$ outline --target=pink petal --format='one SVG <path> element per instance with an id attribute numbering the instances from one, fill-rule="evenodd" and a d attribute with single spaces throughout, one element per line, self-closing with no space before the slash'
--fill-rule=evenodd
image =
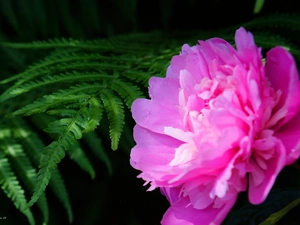
<path id="1" fill-rule="evenodd" d="M 195 93 L 195 91 L 194 89 L 197 84 L 197 82 L 194 78 L 190 73 L 189 71 L 185 70 L 181 70 L 180 73 L 180 85 L 181 87 L 184 91 L 186 97 L 190 96 L 191 94 Z"/>
<path id="2" fill-rule="evenodd" d="M 217 196 L 217 197 L 222 198 L 225 196 L 229 189 L 229 185 L 228 182 L 232 177 L 232 171 L 234 168 L 236 161 L 239 156 L 243 155 L 243 150 L 239 150 L 235 155 L 232 155 L 232 159 L 231 160 L 228 164 L 226 168 L 218 175 L 214 182 L 213 187 L 210 193 L 210 197 L 213 198 Z M 238 176 L 237 180 L 241 179 L 236 173 L 235 176 Z"/>
<path id="3" fill-rule="evenodd" d="M 299 111 L 300 101 L 300 88 L 299 75 L 296 66 L 296 64 L 291 54 L 286 50 L 281 47 L 276 47 L 272 49 L 267 53 L 266 66 L 266 76 L 270 79 L 271 85 L 274 89 L 276 91 L 280 89 L 282 91 L 282 95 L 276 108 L 278 110 L 282 107 L 286 109 L 287 114 L 286 114 L 284 119 L 275 127 L 278 128 L 282 125 L 287 122 Z"/>
<path id="4" fill-rule="evenodd" d="M 168 68 L 166 77 L 171 78 L 173 78 L 178 79 L 180 71 L 181 70 L 186 68 L 186 55 L 187 57 L 189 50 L 190 52 L 190 46 L 186 44 L 184 45 L 183 45 L 181 53 L 179 56 L 173 56 L 170 66 Z"/>
<path id="5" fill-rule="evenodd" d="M 229 43 L 222 39 L 218 38 L 213 38 L 206 41 L 199 41 L 199 42 L 201 46 L 201 52 L 203 55 L 206 62 L 207 63 L 211 62 L 212 60 L 217 59 L 220 64 L 225 65 L 223 64 L 229 65 L 233 65 L 240 64 L 240 62 L 237 56 L 237 53 L 235 49 Z"/>
<path id="6" fill-rule="evenodd" d="M 257 186 L 256 185 L 254 175 L 256 171 L 254 171 L 250 173 L 249 180 L 249 201 L 253 204 L 259 204 L 263 202 L 266 198 L 273 185 L 275 181 L 277 176 L 282 169 L 285 165 L 286 159 L 286 153 L 285 148 L 282 143 L 278 140 L 275 146 L 275 151 L 276 149 L 275 155 L 271 159 L 267 161 L 267 169 L 263 170 L 264 174 L 264 178 L 262 182 Z M 262 172 L 260 171 L 262 170 L 258 171 L 257 172 Z"/>
<path id="7" fill-rule="evenodd" d="M 254 40 L 253 35 L 249 32 L 246 31 L 245 28 L 241 27 L 236 32 L 235 36 L 235 40 L 236 46 L 238 51 L 242 51 L 248 49 L 253 49 L 257 48 L 255 43 Z"/>
<path id="8" fill-rule="evenodd" d="M 249 32 L 248 32 L 242 27 L 236 31 L 235 38 L 236 47 L 238 52 L 239 58 L 244 62 L 248 64 L 248 66 L 250 62 L 258 71 L 262 66 L 261 53 L 261 49 L 257 47 L 254 41 L 253 35 Z"/>
<path id="9" fill-rule="evenodd" d="M 281 140 L 281 141 L 285 147 L 286 148 L 287 160 L 286 164 L 288 165 L 293 163 L 299 158 L 300 154 L 300 113 L 298 112 L 290 121 L 282 126 L 274 135 L 276 137 Z"/>
<path id="10" fill-rule="evenodd" d="M 133 168 L 143 171 L 140 177 L 147 181 L 152 181 L 155 179 L 160 182 L 165 182 L 165 185 L 170 178 L 165 177 L 169 175 L 174 177 L 176 175 L 172 175 L 172 169 L 168 164 L 174 159 L 174 150 L 183 143 L 169 136 L 152 132 L 138 125 L 134 126 L 134 138 L 137 143 L 137 145 L 132 149 L 130 157 L 130 163 Z"/>
<path id="11" fill-rule="evenodd" d="M 200 210 L 195 209 L 190 202 L 188 197 L 182 197 L 177 199 L 173 197 L 171 202 L 171 206 L 164 215 L 161 224 L 164 225 L 220 225 L 226 217 L 228 213 L 233 206 L 236 200 L 237 196 L 236 194 L 234 197 L 228 200 L 226 204 L 219 208 L 213 208 L 213 203 L 208 207 L 204 209 Z"/>
<path id="12" fill-rule="evenodd" d="M 149 81 L 149 94 L 152 100 L 156 101 L 159 104 L 167 108 L 172 108 L 176 107 L 177 104 L 178 106 L 179 85 L 179 84 L 178 80 L 173 79 L 169 78 L 164 78 L 152 77 Z"/>
<path id="13" fill-rule="evenodd" d="M 185 69 L 189 71 L 189 72 L 193 77 L 193 79 L 195 79 L 197 83 L 200 83 L 203 78 L 205 77 L 209 77 L 209 74 L 208 67 L 205 61 L 203 56 L 199 50 L 199 46 L 193 46 L 195 47 L 191 47 L 190 50 L 189 54 L 187 56 L 186 68 Z"/>
<path id="14" fill-rule="evenodd" d="M 132 149 L 131 154 L 131 160 L 138 162 L 142 156 L 143 158 L 144 154 L 147 154 L 151 153 L 155 154 L 164 153 L 172 155 L 174 158 L 175 150 L 178 147 L 183 143 L 169 136 L 152 132 L 149 130 L 142 127 L 138 125 L 137 124 L 134 128 L 134 133 L 133 133 L 135 141 L 137 142 L 137 145 Z M 158 160 L 160 160 L 156 157 L 153 158 Z M 152 160 L 149 157 L 148 161 Z"/>
<path id="15" fill-rule="evenodd" d="M 137 124 L 145 128 L 155 132 L 163 134 L 164 132 L 164 127 L 168 126 L 176 128 L 182 128 L 182 118 L 179 113 L 176 107 L 172 109 L 167 108 L 159 104 L 157 101 L 144 99 L 138 99 L 133 102 L 132 108 L 132 115 Z"/>
<path id="16" fill-rule="evenodd" d="M 208 207 L 214 202 L 214 196 L 212 199 L 209 194 L 212 184 L 203 184 L 192 190 L 187 193 L 188 198 L 189 196 L 189 201 L 192 203 L 193 207 L 194 208 L 200 210 L 206 209 Z"/>

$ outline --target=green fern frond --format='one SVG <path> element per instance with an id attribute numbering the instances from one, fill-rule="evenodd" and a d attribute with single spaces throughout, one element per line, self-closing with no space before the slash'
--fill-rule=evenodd
<path id="1" fill-rule="evenodd" d="M 24 120 L 24 119 L 23 119 L 19 117 L 8 120 L 12 123 L 10 123 L 13 129 L 13 136 L 18 142 L 22 144 L 22 146 L 28 151 L 26 151 L 31 160 L 35 166 L 38 166 L 40 161 L 42 151 L 45 147 L 43 143 L 36 133 L 32 131 Z"/>
<path id="2" fill-rule="evenodd" d="M 64 138 L 65 135 L 67 139 L 70 137 L 66 135 L 69 133 L 71 133 L 74 135 L 75 139 L 81 139 L 82 135 L 82 129 L 78 123 L 79 122 L 75 122 L 77 118 L 75 119 L 71 117 L 72 118 L 63 118 L 59 120 L 53 122 L 48 125 L 48 126 L 49 127 L 44 130 L 49 133 L 54 133 L 59 134 L 61 138 Z M 71 110 L 68 109 L 69 113 L 71 113 Z M 72 111 L 75 111 L 75 117 L 77 112 L 74 110 L 73 110 Z M 67 140 L 71 142 L 72 142 L 72 140 Z M 79 117 L 78 114 L 77 117 Z"/>
<path id="3" fill-rule="evenodd" d="M 271 14 L 266 16 L 262 16 L 252 20 L 242 25 L 248 29 L 259 28 L 282 28 L 289 29 L 295 31 L 299 31 L 300 29 L 300 16 L 296 14 L 279 13 L 275 14 Z"/>
<path id="4" fill-rule="evenodd" d="M 52 190 L 57 197 L 66 209 L 68 217 L 68 220 L 71 224 L 73 221 L 73 213 L 70 200 L 68 194 L 64 181 L 58 169 L 58 168 L 54 169 L 53 169 L 51 173 L 51 179 L 49 185 Z"/>
<path id="5" fill-rule="evenodd" d="M 29 129 L 24 121 L 20 118 L 16 118 L 12 120 L 10 120 L 12 125 L 13 125 L 13 137 L 21 143 L 24 148 L 25 149 L 26 149 L 28 154 L 32 160 L 34 165 L 37 166 L 39 163 L 41 155 L 41 152 L 44 147 L 44 145 L 36 134 Z M 49 210 L 47 200 L 45 194 L 42 194 L 42 195 L 37 202 L 38 207 L 39 207 L 43 214 L 45 224 L 46 222 L 47 224 L 49 217 Z M 32 181 L 28 184 L 27 185 L 32 195 L 36 182 L 37 184 L 37 175 L 35 171 L 33 172 L 35 173 L 30 176 L 31 180 Z M 24 157 L 22 157 L 18 159 L 22 164 L 26 165 L 30 164 L 28 159 L 24 159 Z M 24 169 L 20 171 L 29 171 Z M 29 182 L 24 182 L 25 184 Z"/>
<path id="6" fill-rule="evenodd" d="M 55 69 L 56 70 L 60 68 L 56 64 L 68 64 L 72 63 L 73 65 L 77 62 L 77 65 L 81 65 L 78 62 L 103 61 L 109 61 L 114 59 L 115 61 L 125 59 L 129 60 L 132 57 L 121 57 L 115 58 L 117 57 L 112 57 L 104 56 L 100 54 L 95 54 L 79 53 L 73 50 L 65 50 L 63 51 L 55 51 L 48 56 L 36 63 L 30 66 L 23 72 L 0 81 L 0 84 L 5 84 L 18 79 L 17 84 L 21 84 L 38 76 L 41 74 L 45 74 L 49 73 Z"/>
<path id="7" fill-rule="evenodd" d="M 90 132 L 92 133 L 88 133 L 84 134 L 83 139 L 89 147 L 90 149 L 94 154 L 97 157 L 105 164 L 108 170 L 109 175 L 112 175 L 113 168 L 112 167 L 112 163 L 107 154 L 101 140 L 95 133 L 96 132 Z"/>
<path id="8" fill-rule="evenodd" d="M 100 90 L 104 88 L 104 86 L 100 84 L 96 83 L 92 84 L 83 83 L 71 87 L 67 89 L 60 90 L 49 95 L 45 95 L 41 98 L 28 105 L 27 105 L 20 109 L 12 113 L 12 116 L 22 115 L 26 116 L 37 113 L 45 112 L 45 111 L 61 105 L 66 105 L 70 103 L 83 102 L 89 99 L 91 94 L 95 93 Z"/>
<path id="9" fill-rule="evenodd" d="M 27 207 L 31 207 L 40 197 L 44 192 L 48 184 L 51 177 L 51 170 L 56 169 L 57 165 L 65 155 L 65 154 L 64 150 L 59 142 L 55 141 L 56 142 L 53 142 L 48 146 L 44 149 L 43 154 L 41 158 L 40 169 L 38 173 L 38 181 L 35 188 L 34 193 L 31 198 L 29 202 Z"/>
<path id="10" fill-rule="evenodd" d="M 10 88 L 0 95 L 0 102 L 4 102 L 3 101 L 17 96 L 37 88 L 40 88 L 47 85 L 52 85 L 65 83 L 84 82 L 111 79 L 117 78 L 116 77 L 112 75 L 108 75 L 104 73 L 89 72 L 89 73 L 78 72 L 74 71 L 75 72 L 68 72 L 63 74 L 51 76 L 43 77 L 39 80 L 30 81 L 27 83 L 17 86 Z"/>
<path id="11" fill-rule="evenodd" d="M 139 45 L 137 41 L 134 45 L 130 44 L 133 40 L 127 41 L 114 41 L 114 39 L 108 39 L 86 40 L 75 40 L 71 38 L 67 39 L 63 38 L 59 39 L 55 37 L 54 39 L 50 39 L 46 41 L 36 41 L 29 43 L 15 43 L 3 42 L 1 45 L 5 47 L 15 48 L 22 49 L 46 49 L 69 48 L 89 50 L 100 51 L 108 52 L 106 51 L 123 53 L 125 52 L 128 53 L 143 53 L 149 50 L 149 46 L 145 45 Z"/>
<path id="12" fill-rule="evenodd" d="M 94 105 L 93 102 L 98 102 L 92 98 L 83 104 L 79 110 L 68 110 L 67 114 L 71 116 L 70 118 L 63 118 L 55 121 L 49 124 L 45 131 L 51 133 L 55 133 L 59 134 L 58 140 L 53 142 L 43 150 L 43 154 L 41 159 L 40 168 L 38 175 L 38 182 L 33 195 L 28 205 L 29 207 L 36 202 L 39 197 L 44 191 L 49 182 L 51 175 L 51 171 L 56 168 L 57 164 L 63 159 L 65 155 L 65 151 L 69 150 L 76 143 L 76 139 L 81 139 L 83 130 L 89 129 L 91 114 L 95 113 L 94 111 L 98 112 L 98 114 L 101 114 L 101 108 Z M 60 110 L 54 111 L 56 115 L 62 115 L 61 113 L 65 114 L 65 108 Z"/>
<path id="13" fill-rule="evenodd" d="M 264 48 L 272 48 L 275 46 L 281 46 L 288 50 L 292 53 L 295 58 L 300 59 L 300 49 L 297 47 L 290 41 L 286 39 L 281 36 L 272 34 L 273 33 L 261 32 L 255 32 L 254 34 L 255 42 L 256 42 L 258 46 L 260 46 Z"/>
<path id="14" fill-rule="evenodd" d="M 88 111 L 89 112 L 86 112 L 89 116 L 85 122 L 87 122 L 87 125 L 85 126 L 81 125 L 82 127 L 86 127 L 85 128 L 82 132 L 84 133 L 88 133 L 94 131 L 99 124 L 102 118 L 103 110 L 102 104 L 101 104 L 99 99 L 95 97 L 93 98 L 91 98 L 88 103 L 88 107 L 84 109 Z"/>
<path id="15" fill-rule="evenodd" d="M 0 184 L 3 191 L 4 191 L 8 198 L 10 198 L 16 207 L 18 209 L 26 216 L 30 224 L 32 225 L 36 224 L 31 211 L 29 210 L 31 209 L 25 209 L 27 202 L 24 194 L 24 190 L 22 188 L 19 184 L 19 182 L 14 174 L 10 164 L 8 160 L 2 152 L 1 150 L 0 153 Z"/>
<path id="16" fill-rule="evenodd" d="M 146 87 L 148 86 L 148 82 L 151 77 L 155 75 L 160 75 L 158 74 L 154 74 L 151 72 L 147 72 L 140 70 L 141 71 L 129 70 L 124 72 L 123 71 L 122 75 L 129 79 L 133 81 L 139 82 L 141 83 Z"/>
<path id="17" fill-rule="evenodd" d="M 106 111 L 108 119 L 110 123 L 110 130 L 109 130 L 111 142 L 111 148 L 115 151 L 118 147 L 118 143 L 123 129 L 125 118 L 122 101 L 111 92 L 109 91 L 103 91 L 101 94 L 101 98 L 103 102 L 104 107 Z"/>
<path id="18" fill-rule="evenodd" d="M 103 42 L 103 44 L 97 43 L 100 45 L 98 46 L 96 45 L 92 42 L 75 40 L 71 38 L 68 39 L 64 38 L 53 38 L 55 39 L 50 39 L 46 41 L 35 41 L 31 43 L 10 43 L 6 42 L 2 43 L 2 46 L 14 48 L 25 49 L 44 49 L 65 48 L 72 48 L 93 49 L 102 49 L 106 50 L 110 49 L 108 45 L 104 45 L 108 43 Z"/>
<path id="19" fill-rule="evenodd" d="M 272 34 L 273 33 L 261 32 L 254 32 L 254 36 L 256 44 L 265 48 L 272 48 L 272 47 L 280 45 L 280 46 L 284 46 L 288 45 L 290 47 L 295 47 L 290 41 L 278 35 Z"/>
<path id="20" fill-rule="evenodd" d="M 12 119 L 14 126 L 14 135 L 20 142 L 24 148 L 28 149 L 28 153 L 34 164 L 37 166 L 39 165 L 42 151 L 45 147 L 44 143 L 41 140 L 36 133 L 31 130 L 22 118 L 15 118 Z M 68 216 L 71 223 L 73 216 L 70 201 L 62 178 L 57 168 L 51 171 L 50 187 L 64 205 L 67 211 Z M 47 118 L 45 122 L 41 121 L 44 120 L 46 115 L 37 115 L 34 117 L 34 121 L 37 121 L 39 125 L 44 126 L 41 124 L 48 124 L 49 120 Z M 43 199 L 45 196 L 43 193 L 39 199 L 38 199 L 37 203 L 45 215 L 40 202 L 44 202 Z"/>
<path id="21" fill-rule="evenodd" d="M 9 136 L 8 135 L 3 139 L 1 139 L 2 144 L 7 147 L 6 148 L 6 152 L 7 156 L 12 160 L 9 160 L 13 163 L 15 171 L 18 176 L 23 182 L 27 188 L 30 192 L 33 192 L 33 190 L 37 181 L 37 175 L 36 171 L 32 166 L 21 145 L 14 143 L 13 139 Z M 49 218 L 49 211 L 47 201 L 45 195 L 43 194 L 37 203 L 43 214 L 44 218 L 44 222 L 47 223 Z"/>
<path id="22" fill-rule="evenodd" d="M 112 89 L 121 95 L 121 96 L 124 100 L 128 108 L 130 109 L 133 102 L 135 100 L 138 98 L 144 97 L 139 87 L 133 85 L 129 83 L 119 79 L 120 80 L 114 80 L 111 86 Z"/>
<path id="23" fill-rule="evenodd" d="M 80 146 L 78 142 L 77 142 L 69 148 L 67 152 L 71 159 L 75 161 L 83 170 L 89 173 L 92 179 L 94 179 L 96 174 L 95 173 L 94 169 L 90 161 Z"/>

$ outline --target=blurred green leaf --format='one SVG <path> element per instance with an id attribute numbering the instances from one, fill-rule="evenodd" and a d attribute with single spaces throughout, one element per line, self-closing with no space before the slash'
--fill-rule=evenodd
<path id="1" fill-rule="evenodd" d="M 256 0 L 253 12 L 254 14 L 258 14 L 261 10 L 263 6 L 265 1 L 263 0 Z"/>
<path id="2" fill-rule="evenodd" d="M 262 204 L 258 205 L 247 204 L 247 205 L 243 207 L 239 210 L 232 214 L 228 221 L 227 225 L 258 225 L 256 224 L 263 225 L 270 225 L 275 223 L 261 223 L 267 220 L 270 221 L 275 221 L 275 219 L 279 220 L 282 217 L 290 210 L 298 204 L 300 203 L 300 189 L 276 189 L 271 191 L 267 198 Z"/>
<path id="3" fill-rule="evenodd" d="M 300 198 L 299 198 L 295 200 L 281 210 L 277 212 L 270 215 L 266 220 L 259 224 L 260 225 L 273 225 L 277 222 L 283 217 L 292 209 L 298 205 L 300 204 Z"/>

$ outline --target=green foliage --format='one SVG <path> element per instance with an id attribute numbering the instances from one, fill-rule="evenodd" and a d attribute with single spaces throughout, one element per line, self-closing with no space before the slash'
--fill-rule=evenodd
<path id="1" fill-rule="evenodd" d="M 285 207 L 277 212 L 274 213 L 269 216 L 266 220 L 259 224 L 260 225 L 273 225 L 275 224 L 283 217 L 292 209 L 298 205 L 300 204 L 300 198 L 297 198 L 297 199 L 293 201 Z"/>
<path id="2" fill-rule="evenodd" d="M 132 102 L 143 94 L 137 82 L 146 84 L 153 72 L 147 70 L 149 60 L 156 60 L 154 54 L 149 52 L 146 56 L 142 54 L 141 48 L 127 47 L 128 51 L 121 55 L 118 48 L 115 52 L 112 47 L 100 54 L 98 44 L 104 42 L 103 40 L 82 42 L 82 46 L 90 46 L 79 50 L 77 46 L 72 45 L 73 41 L 67 42 L 63 38 L 61 42 L 57 40 L 43 43 L 43 45 L 56 43 L 56 47 L 66 46 L 66 51 L 55 50 L 42 60 L 21 73 L 3 80 L 2 85 L 14 83 L 0 95 L 0 101 L 8 105 L 9 111 L 6 115 L 16 128 L 15 133 L 21 144 L 35 162 L 39 161 L 39 172 L 34 174 L 36 180 L 31 182 L 31 193 L 34 186 L 34 192 L 26 208 L 31 207 L 36 201 L 41 202 L 41 197 L 44 199 L 44 192 L 49 183 L 52 188 L 67 210 L 70 223 L 73 217 L 70 203 L 61 177 L 57 171 L 57 164 L 64 158 L 66 153 L 84 170 L 94 178 L 95 172 L 79 141 L 86 132 L 85 140 L 88 140 L 92 151 L 106 164 L 110 174 L 112 173 L 111 163 L 101 145 L 101 139 L 92 133 L 98 126 L 105 110 L 110 123 L 109 128 L 112 149 L 116 150 L 122 133 L 125 119 L 124 104 L 129 110 Z M 17 116 L 30 116 L 34 123 L 38 123 L 41 129 L 48 133 L 53 141 L 46 147 L 34 131 L 22 120 Z M 48 215 L 44 209 L 44 221 L 46 224 Z M 28 101 L 19 100 L 25 96 L 29 96 Z M 138 52 L 134 54 L 129 54 L 134 48 Z M 9 99 L 19 99 L 17 104 Z M 152 71 L 159 70 L 157 67 L 153 66 Z M 39 42 L 27 45 L 39 45 Z M 44 200 L 43 206 L 48 207 Z M 21 180 L 24 175 L 20 174 Z M 21 171 L 26 170 L 22 167 Z"/>
<path id="3" fill-rule="evenodd" d="M 0 10 L 12 31 L 23 38 L 15 41 L 0 32 L 1 48 L 7 62 L 7 67 L 0 70 L 4 74 L 0 83 L 0 184 L 3 191 L 20 212 L 26 216 L 30 224 L 36 223 L 30 208 L 36 203 L 42 214 L 42 223 L 49 224 L 49 207 L 45 191 L 49 187 L 66 210 L 69 223 L 74 220 L 72 205 L 63 176 L 57 167 L 66 155 L 93 179 L 98 175 L 92 160 L 94 155 L 105 166 L 109 175 L 113 174 L 115 166 L 109 155 L 106 143 L 110 143 L 110 148 L 116 151 L 120 146 L 127 154 L 133 144 L 132 135 L 132 126 L 128 117 L 132 103 L 135 99 L 145 96 L 150 76 L 164 76 L 172 56 L 178 54 L 183 43 L 195 44 L 197 40 L 218 36 L 233 42 L 233 33 L 238 26 L 230 27 L 226 29 L 168 33 L 156 31 L 144 33 L 136 32 L 113 36 L 124 24 L 104 19 L 102 15 L 112 19 L 97 0 L 90 0 L 87 8 L 85 0 L 77 0 L 75 8 L 83 12 L 78 18 L 74 16 L 73 7 L 69 1 L 36 1 L 32 2 L 19 0 L 19 5 L 5 0 L 0 0 Z M 254 33 L 256 43 L 266 49 L 280 44 L 292 52 L 296 59 L 300 59 L 299 43 L 278 31 L 278 28 L 284 28 L 293 33 L 299 31 L 299 15 L 278 14 L 258 17 L 241 25 Z M 275 196 L 286 196 L 275 203 L 269 200 L 261 208 L 251 209 L 245 208 L 241 210 L 230 224 L 232 225 L 245 220 L 257 223 L 284 208 L 298 196 L 282 193 Z M 124 2 L 119 0 L 114 3 L 123 17 L 132 27 L 131 31 L 139 31 L 135 12 L 139 1 L 133 0 L 127 1 L 129 7 L 123 7 Z M 164 26 L 168 27 L 172 10 L 161 11 Z M 108 38 L 87 39 L 92 31 L 97 31 Z M 171 7 L 171 1 L 161 3 L 161 7 Z M 33 14 L 26 5 L 31 3 Z M 85 26 L 77 26 L 80 21 Z M 61 30 L 60 26 L 64 27 L 65 31 Z"/>
<path id="4" fill-rule="evenodd" d="M 261 10 L 262 9 L 264 4 L 264 0 L 256 0 L 255 3 L 254 9 L 253 12 L 254 14 L 258 14 Z"/>
<path id="5" fill-rule="evenodd" d="M 248 22 L 243 25 L 249 29 L 253 29 L 261 28 L 259 29 L 274 28 L 284 28 L 289 30 L 298 31 L 300 30 L 300 18 L 299 14 L 286 14 L 278 13 L 276 14 L 272 14 L 259 17 Z"/>
<path id="6" fill-rule="evenodd" d="M 300 189 L 273 189 L 270 193 L 265 201 L 261 204 L 257 206 L 252 205 L 248 204 L 233 214 L 233 215 L 227 223 L 231 225 L 238 225 L 242 224 L 247 225 L 270 225 L 274 224 L 294 207 L 299 204 Z"/>

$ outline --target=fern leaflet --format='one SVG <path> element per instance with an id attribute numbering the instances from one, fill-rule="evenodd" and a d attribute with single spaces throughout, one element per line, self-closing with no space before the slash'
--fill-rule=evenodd
<path id="1" fill-rule="evenodd" d="M 10 164 L 8 160 L 2 152 L 0 150 L 0 184 L 2 189 L 5 193 L 12 201 L 15 205 L 17 209 L 21 210 L 21 211 L 27 218 L 31 225 L 34 225 L 35 223 L 32 213 L 29 209 L 25 209 L 27 202 L 24 194 L 24 190 L 23 190 L 13 172 Z"/>
<path id="2" fill-rule="evenodd" d="M 111 146 L 114 151 L 118 148 L 118 143 L 123 129 L 125 118 L 122 101 L 113 94 L 112 92 L 108 91 L 103 91 L 101 94 L 101 98 L 109 120 L 110 122 L 110 130 L 109 130 L 111 141 Z"/>

